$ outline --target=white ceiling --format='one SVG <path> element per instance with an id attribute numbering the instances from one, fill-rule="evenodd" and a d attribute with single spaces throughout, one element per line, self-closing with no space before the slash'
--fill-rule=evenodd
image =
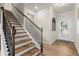
<path id="1" fill-rule="evenodd" d="M 52 6 L 53 7 L 55 12 L 60 12 L 68 10 L 73 9 L 75 5 L 74 3 L 68 3 L 65 5 L 60 7 L 56 6 L 54 6 L 54 3 L 26 3 L 25 6 L 30 9 L 34 11 L 35 12 L 37 12 L 41 10 L 49 7 L 50 6 Z M 36 6 L 38 6 L 38 9 L 33 8 Z M 61 3 L 60 2 L 60 4 L 61 4 Z"/>
<path id="2" fill-rule="evenodd" d="M 47 8 L 52 4 L 46 3 L 26 3 L 25 6 L 30 9 L 34 11 L 35 12 L 37 12 L 45 8 Z M 35 9 L 35 6 L 38 6 L 38 9 Z"/>
<path id="3" fill-rule="evenodd" d="M 53 6 L 54 10 L 54 11 L 58 13 L 59 12 L 61 12 L 69 10 L 74 9 L 75 5 L 74 3 L 68 3 L 62 6 L 58 6 L 60 7 Z"/>

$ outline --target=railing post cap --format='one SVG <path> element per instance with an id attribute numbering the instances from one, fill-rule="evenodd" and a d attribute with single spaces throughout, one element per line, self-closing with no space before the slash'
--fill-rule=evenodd
<path id="1" fill-rule="evenodd" d="M 41 26 L 41 31 L 43 31 L 43 28 Z"/>
<path id="2" fill-rule="evenodd" d="M 14 28 L 15 28 L 15 26 L 11 26 Z"/>
<path id="3" fill-rule="evenodd" d="M 4 7 L 1 7 L 1 10 L 4 10 Z"/>

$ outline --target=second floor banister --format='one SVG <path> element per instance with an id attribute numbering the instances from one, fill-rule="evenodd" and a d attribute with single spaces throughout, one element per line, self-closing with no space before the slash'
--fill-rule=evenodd
<path id="1" fill-rule="evenodd" d="M 9 54 L 10 56 L 14 56 L 15 54 L 15 35 L 16 31 L 14 26 L 10 24 L 10 21 L 8 20 L 10 20 L 7 15 L 9 15 L 5 12 L 9 12 L 2 7 L 1 8 L 2 13 L 3 11 L 3 29 L 5 37 L 7 43 L 6 43 L 8 48 Z"/>
<path id="2" fill-rule="evenodd" d="M 37 24 L 36 24 L 26 15 L 21 11 L 20 12 L 20 8 L 19 10 L 13 3 L 12 6 L 18 13 L 19 14 L 22 16 L 24 16 L 25 19 L 23 20 L 25 23 L 25 28 L 31 35 L 38 44 L 40 47 L 41 54 L 43 51 L 43 28 L 41 26 L 41 29 L 38 25 L 37 27 Z"/>

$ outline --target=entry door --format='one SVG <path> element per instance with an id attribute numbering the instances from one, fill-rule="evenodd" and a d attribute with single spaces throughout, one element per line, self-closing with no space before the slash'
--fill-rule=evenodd
<path id="1" fill-rule="evenodd" d="M 57 28 L 58 27 L 57 29 L 58 31 L 57 37 L 58 36 L 57 38 L 62 40 L 66 40 L 69 41 L 70 35 L 70 31 L 69 33 L 70 28 L 70 24 L 68 23 L 70 23 L 69 19 L 65 19 L 67 18 L 58 20 Z"/>
<path id="2" fill-rule="evenodd" d="M 69 31 L 68 33 L 69 29 L 69 26 L 68 28 L 69 24 L 69 21 L 66 19 L 60 21 L 60 25 L 61 29 L 60 27 L 61 38 L 67 40 L 69 37 Z"/>

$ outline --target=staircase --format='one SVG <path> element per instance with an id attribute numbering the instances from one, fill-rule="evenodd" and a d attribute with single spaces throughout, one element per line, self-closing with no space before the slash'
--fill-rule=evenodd
<path id="1" fill-rule="evenodd" d="M 40 54 L 40 50 L 41 49 L 37 48 L 36 44 L 35 44 L 30 36 L 32 35 L 30 35 L 24 30 L 22 26 L 18 21 L 11 11 L 5 10 L 5 12 L 7 16 L 7 19 L 8 17 L 10 24 L 11 22 L 11 25 L 15 26 L 16 31 L 15 38 L 15 56 L 36 56 Z M 8 27 L 7 26 L 7 28 L 8 28 Z"/>

